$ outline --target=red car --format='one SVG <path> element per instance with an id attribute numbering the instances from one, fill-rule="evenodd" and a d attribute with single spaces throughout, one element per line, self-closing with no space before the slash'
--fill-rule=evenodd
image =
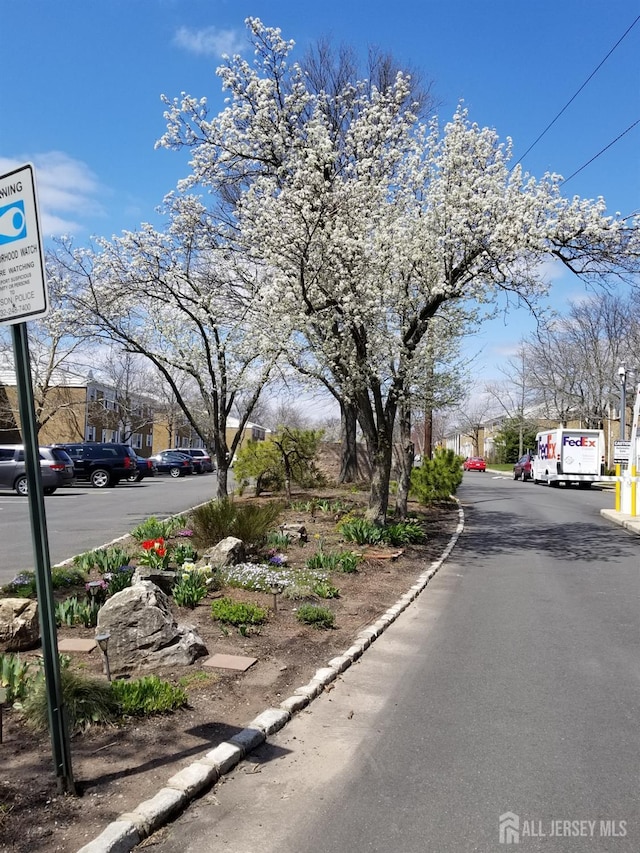
<path id="1" fill-rule="evenodd" d="M 475 471 L 486 472 L 486 463 L 483 457 L 469 457 L 464 461 L 463 466 L 463 471 Z"/>

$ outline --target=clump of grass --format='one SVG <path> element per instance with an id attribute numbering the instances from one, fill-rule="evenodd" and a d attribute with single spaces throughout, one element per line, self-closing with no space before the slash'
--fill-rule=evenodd
<path id="1" fill-rule="evenodd" d="M 66 709 L 70 733 L 75 734 L 84 731 L 92 725 L 99 724 L 112 724 L 120 715 L 120 705 L 113 691 L 111 682 L 90 678 L 75 672 L 64 666 L 60 671 L 60 678 L 63 700 Z M 48 727 L 48 709 L 45 679 L 41 678 L 35 682 L 33 688 L 24 699 L 22 707 L 28 723 L 38 731 L 45 731 Z"/>
<path id="2" fill-rule="evenodd" d="M 169 713 L 188 704 L 187 692 L 180 686 L 176 686 L 153 675 L 130 680 L 117 680 L 112 683 L 112 692 L 118 704 L 121 715 L 129 716 L 145 716 Z"/>
<path id="3" fill-rule="evenodd" d="M 371 544 L 376 545 L 383 542 L 383 528 L 380 527 L 362 518 L 351 518 L 342 522 L 339 526 L 339 531 L 346 541 L 361 544 Z"/>
<path id="4" fill-rule="evenodd" d="M 146 519 L 131 531 L 131 535 L 136 541 L 141 542 L 156 539 L 166 539 L 179 532 L 184 533 L 186 526 L 186 518 L 184 514 L 163 520 L 159 520 L 154 515 Z"/>
<path id="5" fill-rule="evenodd" d="M 296 613 L 297 620 L 312 627 L 320 629 L 328 629 L 334 627 L 335 617 L 332 611 L 325 607 L 311 604 L 303 604 L 298 609 Z"/>
<path id="6" fill-rule="evenodd" d="M 339 524 L 339 531 L 346 541 L 353 542 L 363 545 L 368 544 L 373 545 L 388 544 L 396 546 L 409 544 L 413 542 L 420 542 L 423 538 L 423 531 L 420 525 L 414 521 L 405 521 L 383 527 L 378 526 L 362 518 L 350 518 Z"/>
<path id="7" fill-rule="evenodd" d="M 247 543 L 258 544 L 264 542 L 283 509 L 283 504 L 278 501 L 272 501 L 262 504 L 252 504 L 236 503 L 229 497 L 209 502 L 195 509 L 191 518 L 192 529 L 197 540 L 205 545 L 214 542 L 218 542 L 227 537 L 234 536 Z"/>

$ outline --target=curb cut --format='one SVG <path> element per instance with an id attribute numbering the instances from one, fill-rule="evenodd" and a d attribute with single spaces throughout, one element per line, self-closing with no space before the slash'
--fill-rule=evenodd
<path id="1" fill-rule="evenodd" d="M 134 847 L 184 810 L 188 804 L 214 785 L 224 775 L 234 768 L 245 757 L 288 723 L 293 715 L 309 705 L 326 687 L 351 666 L 365 651 L 423 591 L 448 558 L 464 528 L 464 512 L 458 500 L 458 524 L 442 555 L 425 570 L 405 594 L 373 623 L 359 632 L 354 642 L 344 653 L 333 658 L 323 667 L 319 668 L 308 683 L 294 690 L 293 695 L 282 701 L 277 708 L 269 708 L 262 712 L 241 731 L 172 776 L 154 797 L 139 804 L 133 811 L 122 814 L 107 826 L 100 835 L 80 848 L 76 853 L 130 853 Z"/>

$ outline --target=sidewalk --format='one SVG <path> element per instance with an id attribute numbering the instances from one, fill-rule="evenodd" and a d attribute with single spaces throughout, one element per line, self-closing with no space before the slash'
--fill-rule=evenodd
<path id="1" fill-rule="evenodd" d="M 600 512 L 603 517 L 624 528 L 630 532 L 640 536 L 640 516 L 634 516 L 611 509 L 601 509 Z"/>

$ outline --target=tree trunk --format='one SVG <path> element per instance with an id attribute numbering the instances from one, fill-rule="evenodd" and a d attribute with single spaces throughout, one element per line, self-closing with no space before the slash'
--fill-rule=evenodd
<path id="1" fill-rule="evenodd" d="M 339 483 L 352 483 L 357 481 L 360 475 L 357 453 L 356 432 L 357 421 L 356 416 L 356 407 L 351 404 L 340 402 L 341 420 L 341 468 L 338 480 Z"/>
<path id="2" fill-rule="evenodd" d="M 423 459 L 432 459 L 433 453 L 433 409 L 428 405 L 425 409 L 424 418 L 424 438 Z"/>
<path id="3" fill-rule="evenodd" d="M 411 473 L 414 459 L 414 445 L 411 439 L 411 414 L 409 406 L 402 404 L 399 415 L 399 425 L 400 437 L 397 456 L 398 462 L 398 488 L 396 496 L 395 517 L 400 520 L 405 520 L 407 515 Z"/>
<path id="4" fill-rule="evenodd" d="M 385 526 L 389 497 L 389 488 L 392 457 L 392 445 L 385 435 L 379 437 L 377 446 L 370 450 L 370 457 L 372 469 L 369 503 L 365 518 L 378 526 Z"/>

